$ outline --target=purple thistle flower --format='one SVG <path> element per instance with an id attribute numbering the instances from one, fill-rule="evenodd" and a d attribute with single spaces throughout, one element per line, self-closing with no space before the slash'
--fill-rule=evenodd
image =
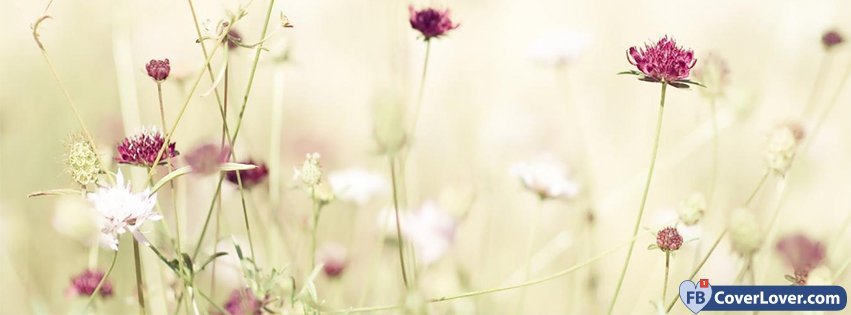
<path id="1" fill-rule="evenodd" d="M 230 171 L 226 172 L 226 179 L 233 184 L 238 185 L 241 178 L 243 188 L 247 189 L 263 182 L 268 175 L 268 170 L 265 163 L 256 162 L 251 159 L 246 160 L 239 163 L 246 164 L 256 165 L 257 167 L 253 169 L 239 171 L 239 178 L 237 178 L 237 171 Z"/>
<path id="2" fill-rule="evenodd" d="M 672 227 L 667 227 L 657 232 L 657 239 L 656 244 L 662 251 L 669 252 L 675 251 L 679 249 L 683 243 L 683 239 L 676 228 Z"/>
<path id="3" fill-rule="evenodd" d="M 825 257 L 826 253 L 825 247 L 820 242 L 814 241 L 801 234 L 796 234 L 781 238 L 778 242 L 776 248 L 786 261 L 793 268 L 797 284 L 805 284 L 810 271 L 822 263 Z"/>
<path id="4" fill-rule="evenodd" d="M 822 36 L 822 43 L 825 49 L 829 49 L 840 44 L 844 42 L 844 38 L 835 30 L 831 30 L 827 32 Z"/>
<path id="5" fill-rule="evenodd" d="M 169 59 L 165 59 L 161 60 L 152 59 L 146 64 L 146 68 L 148 76 L 158 82 L 164 81 L 168 77 L 170 73 L 170 64 Z"/>
<path id="6" fill-rule="evenodd" d="M 72 278 L 70 286 L 67 293 L 71 296 L 91 296 L 94 292 L 97 286 L 104 277 L 104 272 L 97 270 L 87 270 Z M 108 280 L 103 283 L 98 293 L 102 298 L 110 297 L 113 293 L 113 289 L 111 284 Z"/>
<path id="7" fill-rule="evenodd" d="M 233 290 L 229 298 L 223 308 L 229 313 L 221 315 L 262 315 L 263 311 L 264 301 L 257 299 L 251 290 L 247 289 L 241 290 Z"/>
<path id="8" fill-rule="evenodd" d="M 645 48 L 632 47 L 627 50 L 627 58 L 629 63 L 637 67 L 640 72 L 629 72 L 629 74 L 643 75 L 641 80 L 653 82 L 661 82 L 670 84 L 676 87 L 687 87 L 686 83 L 692 83 L 686 80 L 696 63 L 693 51 L 677 46 L 676 41 L 665 36 L 654 44 L 645 44 Z"/>
<path id="9" fill-rule="evenodd" d="M 417 11 L 411 4 L 409 10 L 410 15 L 409 20 L 412 28 L 420 32 L 423 36 L 425 41 L 429 41 L 430 39 L 439 37 L 452 30 L 460 26 L 461 24 L 453 23 L 450 17 L 450 13 L 448 9 L 441 10 L 433 8 L 425 8 Z"/>
<path id="10" fill-rule="evenodd" d="M 226 147 L 224 149 L 217 145 L 209 143 L 199 146 L 184 156 L 187 163 L 191 168 L 193 172 L 203 174 L 210 174 L 216 172 L 221 164 L 226 162 L 229 151 Z"/>
<path id="11" fill-rule="evenodd" d="M 117 147 L 118 154 L 116 161 L 122 164 L 129 164 L 139 166 L 152 167 L 160 150 L 164 144 L 165 140 L 161 133 L 155 128 L 143 128 L 138 134 L 125 138 Z M 171 142 L 163 153 L 158 164 L 166 164 L 168 159 L 176 156 L 180 153 L 175 150 L 175 143 Z"/>

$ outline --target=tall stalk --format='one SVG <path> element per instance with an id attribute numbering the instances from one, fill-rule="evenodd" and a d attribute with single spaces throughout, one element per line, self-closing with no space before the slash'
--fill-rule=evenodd
<path id="1" fill-rule="evenodd" d="M 139 250 L 139 245 L 137 240 L 133 237 L 133 248 L 135 268 L 135 276 L 137 288 L 137 298 L 140 309 L 140 314 L 145 315 L 146 313 L 144 294 L 144 287 L 142 279 L 142 268 Z"/>
<path id="2" fill-rule="evenodd" d="M 398 250 L 403 281 L 406 289 L 410 289 L 407 275 L 404 251 L 405 243 L 402 233 L 400 215 L 398 192 L 398 188 L 395 159 L 397 155 L 390 155 L 388 158 L 389 162 L 391 177 L 392 190 L 396 230 L 398 242 Z"/>
<path id="3" fill-rule="evenodd" d="M 662 125 L 666 93 L 667 83 L 662 82 L 660 102 L 653 147 L 649 169 L 637 217 L 634 226 L 632 235 L 633 240 L 629 247 L 625 261 L 611 302 L 608 309 L 608 314 L 612 314 L 614 308 L 627 271 L 635 243 L 635 238 L 638 234 L 649 191 L 651 184 L 657 156 Z"/>

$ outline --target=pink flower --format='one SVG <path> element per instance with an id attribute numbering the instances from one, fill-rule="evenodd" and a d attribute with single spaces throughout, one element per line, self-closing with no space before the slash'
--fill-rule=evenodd
<path id="1" fill-rule="evenodd" d="M 342 244 L 336 243 L 327 243 L 319 251 L 318 263 L 323 263 L 323 273 L 330 278 L 336 278 L 340 277 L 348 264 L 347 250 Z"/>
<path id="2" fill-rule="evenodd" d="M 226 162 L 229 151 L 227 148 L 223 149 L 219 146 L 214 144 L 209 143 L 199 146 L 185 156 L 185 159 L 187 163 L 191 168 L 193 172 L 201 174 L 210 174 L 216 172 L 221 164 Z"/>
<path id="3" fill-rule="evenodd" d="M 461 24 L 453 23 L 450 17 L 450 13 L 448 9 L 441 10 L 433 8 L 425 8 L 417 11 L 413 6 L 409 6 L 409 11 L 410 15 L 409 19 L 411 27 L 421 33 L 426 41 L 442 36 L 449 31 L 454 29 L 460 26 Z"/>
<path id="4" fill-rule="evenodd" d="M 691 70 L 696 64 L 693 51 L 678 47 L 675 40 L 666 37 L 661 38 L 656 44 L 645 44 L 645 48 L 631 47 L 627 52 L 627 56 L 629 63 L 637 67 L 638 72 L 634 71 L 626 72 L 628 74 L 641 75 L 640 80 L 652 82 L 661 82 L 670 84 L 675 87 L 688 87 L 688 84 L 696 84 L 687 80 Z"/>
<path id="5" fill-rule="evenodd" d="M 118 155 L 116 158 L 117 163 L 149 167 L 153 166 L 157 156 L 165 141 L 163 135 L 154 127 L 150 128 L 142 128 L 142 131 L 133 136 L 125 138 L 117 147 Z M 171 142 L 161 156 L 158 164 L 165 164 L 169 158 L 175 157 L 179 154 L 175 149 L 175 143 Z"/>
<path id="6" fill-rule="evenodd" d="M 825 49 L 829 49 L 838 45 L 844 42 L 844 39 L 839 32 L 835 30 L 831 30 L 827 32 L 822 36 L 822 43 Z"/>
<path id="7" fill-rule="evenodd" d="M 264 301 L 256 298 L 252 291 L 247 289 L 241 290 L 233 290 L 229 298 L 223 308 L 229 313 L 221 315 L 262 315 L 263 311 Z"/>
<path id="8" fill-rule="evenodd" d="M 70 286 L 68 289 L 68 294 L 72 296 L 91 296 L 94 292 L 97 286 L 104 277 L 104 272 L 97 270 L 87 270 L 72 278 Z M 99 295 L 104 298 L 109 297 L 113 294 L 113 289 L 111 283 L 105 280 L 99 291 Z"/>
<path id="9" fill-rule="evenodd" d="M 810 271 L 822 263 L 825 257 L 826 253 L 824 246 L 820 242 L 814 241 L 801 234 L 796 234 L 781 238 L 777 244 L 776 249 L 786 261 L 794 270 L 795 277 L 798 284 L 805 284 Z"/>
<path id="10" fill-rule="evenodd" d="M 169 59 L 165 59 L 161 60 L 151 59 L 146 66 L 147 73 L 150 77 L 156 81 L 160 82 L 165 80 L 169 76 L 170 70 L 170 64 Z"/>
<path id="11" fill-rule="evenodd" d="M 226 172 L 226 179 L 233 184 L 238 185 L 241 179 L 242 186 L 247 189 L 255 186 L 263 182 L 268 175 L 268 170 L 265 163 L 256 162 L 251 159 L 246 160 L 239 163 L 245 164 L 256 165 L 257 167 L 253 169 L 239 171 L 239 179 L 237 176 L 237 171 L 230 171 Z"/>
<path id="12" fill-rule="evenodd" d="M 656 244 L 662 251 L 669 252 L 675 251 L 679 249 L 683 243 L 683 239 L 676 228 L 672 227 L 667 227 L 657 232 L 657 239 Z"/>

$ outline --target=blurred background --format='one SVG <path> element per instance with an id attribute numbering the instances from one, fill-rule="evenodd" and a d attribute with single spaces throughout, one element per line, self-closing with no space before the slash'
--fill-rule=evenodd
<path id="1" fill-rule="evenodd" d="M 783 123 L 797 122 L 810 132 L 816 117 L 801 114 L 816 86 L 816 113 L 828 107 L 851 58 L 847 44 L 826 50 L 820 40 L 827 30 L 851 33 L 851 3 L 844 1 L 613 1 L 456 1 L 413 3 L 448 7 L 459 28 L 432 42 L 419 125 L 412 139 L 407 166 L 407 203 L 412 213 L 425 204 L 451 219 L 452 235 L 419 270 L 421 296 L 434 297 L 522 282 L 529 230 L 534 228 L 532 278 L 560 271 L 629 240 L 646 174 L 658 106 L 659 86 L 614 74 L 631 68 L 624 51 L 667 35 L 696 52 L 699 69 L 710 54 L 724 61 L 729 69 L 729 83 L 717 100 L 720 140 L 718 184 L 703 221 L 687 234 L 688 241 L 673 259 L 668 300 L 725 225 L 730 212 L 741 205 L 765 172 L 764 151 L 770 130 Z M 297 278 L 303 278 L 309 239 L 310 195 L 293 188 L 292 169 L 301 165 L 306 153 L 319 152 L 325 174 L 355 169 L 377 175 L 377 193 L 361 204 L 338 199 L 323 209 L 318 242 L 344 247 L 347 265 L 340 278 L 320 276 L 316 283 L 328 309 L 400 303 L 402 288 L 394 245 L 382 243 L 381 211 L 391 206 L 389 165 L 373 136 L 377 104 L 389 98 L 408 109 L 415 103 L 426 45 L 408 23 L 407 1 L 277 1 L 272 21 L 283 11 L 295 27 L 275 32 L 260 60 L 235 153 L 238 159 L 252 158 L 266 163 L 282 184 L 275 192 L 266 183 L 246 193 L 260 265 L 267 269 L 288 266 Z M 69 136 L 80 129 L 31 36 L 31 26 L 47 5 L 41 1 L 7 1 L 2 11 L 0 109 L 0 313 L 69 314 L 87 299 L 67 296 L 70 279 L 87 268 L 91 259 L 85 222 L 77 222 L 88 204 L 75 196 L 26 198 L 32 191 L 76 187 L 64 171 L 63 156 Z M 56 0 L 39 32 L 52 60 L 98 144 L 111 151 L 119 141 L 144 125 L 159 125 L 156 84 L 144 73 L 149 59 L 170 58 L 173 75 L 163 85 L 166 118 L 174 120 L 203 61 L 187 1 Z M 779 237 L 799 232 L 832 248 L 823 264 L 836 273 L 851 253 L 841 229 L 849 213 L 851 157 L 850 92 L 841 93 L 809 150 L 797 157 L 793 178 L 771 177 L 751 206 L 764 228 L 781 199 L 779 219 L 755 258 L 756 278 L 767 284 L 783 284 L 791 271 L 774 249 Z M 689 193 L 706 191 L 712 163 L 711 101 L 697 89 L 669 89 L 658 162 L 642 226 L 654 231 L 676 218 L 674 209 Z M 523 309 L 516 309 L 523 289 L 428 305 L 434 313 L 603 313 L 612 297 L 625 254 L 625 248 L 567 276 L 527 288 Z M 644 249 L 655 239 L 642 231 L 615 312 L 641 314 L 656 312 L 664 269 L 664 253 Z M 577 198 L 539 202 L 511 171 L 513 165 L 545 156 L 564 166 L 581 189 Z M 200 96 L 211 87 L 205 75 L 173 138 L 183 154 L 204 143 L 218 143 L 222 125 L 214 96 Z M 187 177 L 177 186 L 186 248 L 193 246 L 216 186 L 216 177 Z M 132 254 L 122 250 L 112 280 L 116 295 L 97 306 L 100 313 L 127 313 L 136 311 Z M 232 184 L 224 186 L 219 246 L 232 251 L 230 235 L 245 242 L 239 193 Z M 234 124 L 255 51 L 239 47 L 229 53 L 230 116 Z M 165 313 L 175 303 L 167 288 L 170 276 L 149 251 L 144 256 L 152 314 Z M 717 283 L 732 283 L 742 263 L 725 239 L 699 275 Z M 202 274 L 201 285 L 220 304 L 241 284 L 232 256 L 222 260 L 215 286 Z M 267 1 L 243 2 L 249 14 L 234 26 L 247 43 L 258 42 Z M 236 1 L 197 1 L 198 19 L 218 21 L 241 3 Z M 112 251 L 101 249 L 97 260 L 101 269 L 108 264 Z M 849 276 L 835 273 L 837 284 L 848 285 Z M 144 177 L 135 171 L 135 188 L 141 188 Z M 172 224 L 173 211 L 166 209 L 165 222 Z M 281 133 L 274 135 L 274 121 L 281 121 Z M 217 56 L 212 67 L 218 70 L 224 60 Z M 689 312 L 679 304 L 673 313 Z"/>

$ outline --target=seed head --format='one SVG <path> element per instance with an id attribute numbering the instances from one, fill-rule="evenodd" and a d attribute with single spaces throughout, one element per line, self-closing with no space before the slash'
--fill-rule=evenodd
<path id="1" fill-rule="evenodd" d="M 684 224 L 690 226 L 698 223 L 703 216 L 707 207 L 707 202 L 705 196 L 701 193 L 692 193 L 683 200 L 681 201 L 676 210 L 679 218 Z"/>
<path id="2" fill-rule="evenodd" d="M 409 6 L 409 20 L 411 27 L 421 33 L 425 41 L 429 41 L 433 38 L 437 38 L 444 35 L 448 32 L 460 26 L 459 24 L 453 23 L 450 17 L 450 13 L 448 9 L 424 8 L 417 11 L 413 6 Z"/>
<path id="3" fill-rule="evenodd" d="M 68 151 L 65 160 L 66 167 L 73 180 L 83 186 L 97 182 L 98 175 L 102 173 L 102 169 L 98 154 L 92 147 L 90 142 L 80 135 L 73 135 L 68 145 Z"/>
<path id="4" fill-rule="evenodd" d="M 238 186 L 240 179 L 242 184 L 243 188 L 249 189 L 263 182 L 268 175 L 268 169 L 265 163 L 254 161 L 252 158 L 239 163 L 258 166 L 253 169 L 239 171 L 239 177 L 237 177 L 237 171 L 230 171 L 226 172 L 226 180 Z"/>
<path id="5" fill-rule="evenodd" d="M 168 78 L 171 69 L 169 59 L 165 59 L 161 60 L 151 59 L 146 65 L 147 75 L 157 82 L 163 81 Z"/>
<path id="6" fill-rule="evenodd" d="M 683 238 L 675 227 L 667 227 L 657 232 L 657 237 L 656 244 L 662 251 L 667 252 L 672 252 L 678 250 L 682 246 L 683 242 Z"/>
<path id="7" fill-rule="evenodd" d="M 653 82 L 661 82 L 670 83 L 676 87 L 684 87 L 678 81 L 688 79 L 691 70 L 696 64 L 693 51 L 688 49 L 684 49 L 678 46 L 675 40 L 665 36 L 654 44 L 645 44 L 645 48 L 632 47 L 628 49 L 627 56 L 629 63 L 637 67 L 643 76 L 642 80 Z"/>
<path id="8" fill-rule="evenodd" d="M 144 128 L 144 126 L 138 134 L 126 138 L 117 146 L 118 157 L 115 158 L 117 162 L 123 164 L 128 164 L 147 167 L 152 167 L 155 161 L 157 156 L 165 141 L 164 137 L 156 127 Z M 158 164 L 162 165 L 167 163 L 168 159 L 175 157 L 180 153 L 175 150 L 175 143 L 171 142 L 167 147 L 163 153 Z"/>
<path id="9" fill-rule="evenodd" d="M 104 277 L 104 272 L 97 270 L 86 270 L 71 279 L 70 287 L 68 289 L 68 294 L 72 296 L 91 296 L 94 292 L 97 286 Z M 102 284 L 98 294 L 104 298 L 112 296 L 113 292 L 112 284 L 107 280 Z"/>
<path id="10" fill-rule="evenodd" d="M 732 212 L 729 223 L 729 231 L 731 238 L 733 250 L 743 256 L 749 256 L 759 250 L 764 240 L 764 236 L 756 217 L 748 208 L 740 208 Z"/>
<path id="11" fill-rule="evenodd" d="M 321 166 L 319 163 L 320 154 L 316 153 L 308 153 L 305 160 L 302 165 L 301 169 L 294 169 L 294 178 L 301 181 L 305 185 L 308 187 L 314 187 L 318 185 L 321 181 L 322 176 L 323 172 Z"/>
<path id="12" fill-rule="evenodd" d="M 778 127 L 771 133 L 769 137 L 765 155 L 766 163 L 770 170 L 779 175 L 783 176 L 791 165 L 795 157 L 798 147 L 804 136 L 803 126 L 795 124 L 785 124 Z"/>

